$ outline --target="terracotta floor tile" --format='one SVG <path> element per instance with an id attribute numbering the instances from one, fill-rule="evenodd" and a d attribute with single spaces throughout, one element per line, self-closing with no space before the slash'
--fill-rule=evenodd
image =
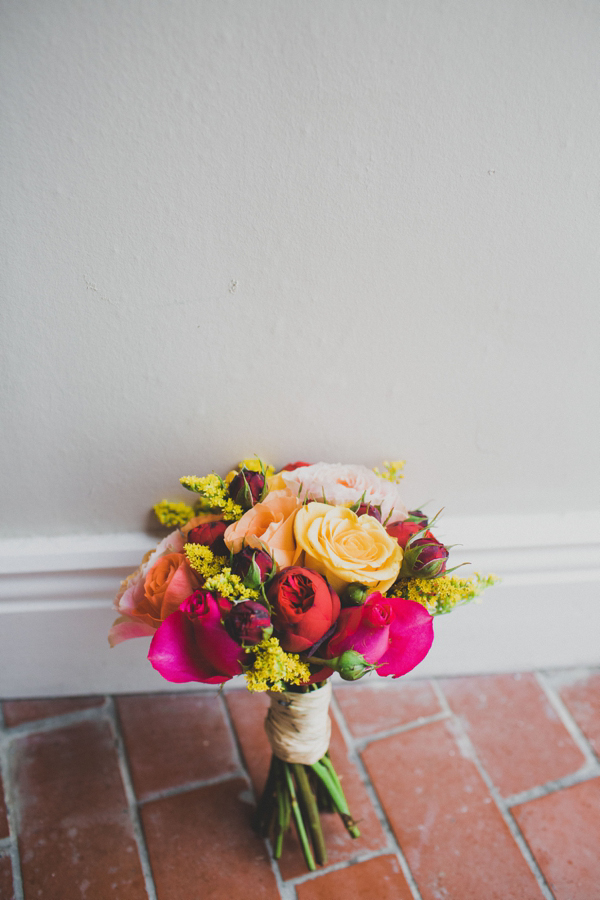
<path id="1" fill-rule="evenodd" d="M 395 856 L 381 856 L 374 859 L 339 870 L 296 886 L 298 900 L 335 900 L 342 897 L 346 900 L 396 900 L 412 900 L 412 895 Z"/>
<path id="2" fill-rule="evenodd" d="M 443 680 L 441 686 L 453 711 L 461 717 L 483 766 L 502 795 L 507 796 L 541 785 L 575 771 L 583 765 L 584 759 L 532 674 L 456 678 Z"/>
<path id="3" fill-rule="evenodd" d="M 4 721 L 7 727 L 13 727 L 17 725 L 50 717 L 83 710 L 100 706 L 105 702 L 104 696 L 93 696 L 89 697 L 81 697 L 41 699 L 8 700 L 3 702 Z"/>
<path id="4" fill-rule="evenodd" d="M 350 838 L 337 815 L 328 813 L 322 816 L 322 825 L 330 864 L 346 860 L 361 852 L 382 850 L 385 845 L 385 836 L 355 765 L 349 760 L 347 747 L 334 720 L 330 747 L 332 760 L 340 777 L 351 812 L 357 821 L 361 832 L 361 837 L 354 840 Z M 246 690 L 226 693 L 226 700 L 229 706 L 246 765 L 257 793 L 264 787 L 270 759 L 271 751 L 263 726 L 268 700 L 264 695 L 250 695 Z M 306 868 L 295 832 L 291 830 L 286 836 L 280 868 L 283 878 L 288 879 L 305 873 Z"/>
<path id="5" fill-rule="evenodd" d="M 42 897 L 46 900 L 64 900 L 77 897 L 90 898 L 114 897 L 120 900 L 146 900 L 146 892 L 116 756 L 113 737 L 107 725 L 99 722 L 87 722 L 54 731 L 33 734 L 15 741 L 11 749 L 11 765 L 17 798 L 17 813 L 23 882 L 27 899 Z"/>
<path id="6" fill-rule="evenodd" d="M 440 721 L 371 743 L 363 753 L 364 760 L 424 899 L 489 900 L 539 900 L 542 896 L 536 881 L 472 761 L 462 755 L 454 738 L 450 721 Z"/>
<path id="7" fill-rule="evenodd" d="M 204 780 L 235 771 L 237 767 L 235 749 L 226 721 L 221 699 L 216 692 L 202 695 L 190 694 L 167 694 L 123 696 L 116 699 L 129 761 L 132 778 L 137 795 L 141 799 L 154 792 L 181 786 L 191 781 Z"/>
<path id="8" fill-rule="evenodd" d="M 335 688 L 335 696 L 341 711 L 353 735 L 358 738 L 365 737 L 403 725 L 422 717 L 432 716 L 442 711 L 430 683 L 426 681 L 387 684 L 383 687 L 368 685 L 343 685 Z"/>
<path id="9" fill-rule="evenodd" d="M 549 884 L 556 900 L 592 900 L 600 896 L 600 777 L 556 792 L 513 808 L 512 812 Z"/>
<path id="10" fill-rule="evenodd" d="M 565 704 L 591 744 L 596 754 L 600 756 L 600 674 L 596 674 L 560 688 L 560 694 Z"/>
<path id="11" fill-rule="evenodd" d="M 9 832 L 7 816 L 7 809 L 6 805 L 3 784 L 1 776 L 0 779 L 0 840 L 9 836 Z"/>
<path id="12" fill-rule="evenodd" d="M 13 891 L 12 868 L 11 861 L 9 856 L 0 857 L 0 900 L 14 900 L 15 896 Z"/>
<path id="13" fill-rule="evenodd" d="M 141 815 L 159 900 L 254 900 L 280 900 L 265 844 L 252 830 L 250 824 L 253 807 L 239 798 L 248 788 L 244 779 L 235 779 L 150 802 L 142 808 Z"/>

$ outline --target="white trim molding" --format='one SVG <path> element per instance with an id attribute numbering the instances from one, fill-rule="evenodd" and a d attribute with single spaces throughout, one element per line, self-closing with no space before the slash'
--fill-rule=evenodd
<path id="1" fill-rule="evenodd" d="M 503 582 L 484 594 L 481 602 L 436 619 L 436 639 L 430 655 L 412 675 L 417 677 L 594 665 L 600 664 L 600 513 L 582 512 L 565 515 L 444 517 L 435 533 L 445 542 L 463 541 L 452 550 L 452 563 L 471 562 L 465 573 L 473 570 L 500 575 Z M 163 681 L 145 660 L 148 639 L 135 639 L 110 650 L 105 637 L 114 615 L 111 602 L 121 580 L 137 567 L 144 553 L 156 543 L 144 533 L 30 538 L 0 541 L 0 697 L 52 696 L 77 694 L 197 689 L 197 684 L 175 686 Z"/>

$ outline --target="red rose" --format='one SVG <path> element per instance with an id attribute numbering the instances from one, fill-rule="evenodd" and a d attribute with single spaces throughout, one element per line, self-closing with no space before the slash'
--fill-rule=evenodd
<path id="1" fill-rule="evenodd" d="M 284 569 L 275 577 L 269 586 L 267 594 L 273 609 L 273 622 L 282 647 L 287 652 L 300 653 L 306 651 L 324 636 L 339 616 L 341 607 L 339 598 L 320 574 L 299 566 L 292 566 Z"/>
<path id="2" fill-rule="evenodd" d="M 246 510 L 250 509 L 257 503 L 262 501 L 267 493 L 266 480 L 265 475 L 261 472 L 252 471 L 244 467 L 232 480 L 229 485 L 229 489 L 230 495 L 234 502 L 240 505 Z"/>
<path id="3" fill-rule="evenodd" d="M 290 463 L 282 467 L 281 471 L 293 471 L 298 468 L 307 466 L 312 464 L 306 462 L 300 461 L 295 461 L 297 462 Z"/>
<path id="4" fill-rule="evenodd" d="M 229 635 L 237 642 L 241 644 L 255 645 L 271 635 L 273 628 L 268 610 L 261 603 L 254 601 L 244 601 L 234 605 L 225 620 L 225 627 Z"/>
<path id="5" fill-rule="evenodd" d="M 397 540 L 398 544 L 404 549 L 410 537 L 423 529 L 423 526 L 417 522 L 406 519 L 406 520 L 395 522 L 385 527 L 388 534 Z"/>

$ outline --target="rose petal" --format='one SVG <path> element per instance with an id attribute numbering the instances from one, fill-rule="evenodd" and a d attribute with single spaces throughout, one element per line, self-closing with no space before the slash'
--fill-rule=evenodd
<path id="1" fill-rule="evenodd" d="M 124 616 L 117 618 L 109 630 L 108 639 L 109 645 L 113 647 L 126 640 L 138 637 L 150 636 L 155 634 L 156 629 L 146 623 Z"/>

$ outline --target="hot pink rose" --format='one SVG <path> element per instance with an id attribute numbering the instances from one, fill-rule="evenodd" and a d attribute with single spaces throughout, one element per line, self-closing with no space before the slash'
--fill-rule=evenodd
<path id="1" fill-rule="evenodd" d="M 397 597 L 386 598 L 378 591 L 369 596 L 363 606 L 343 609 L 337 621 L 336 631 L 328 644 L 324 657 L 330 659 L 337 657 L 347 650 L 354 650 L 363 655 L 368 663 L 377 664 L 377 675 L 398 677 L 410 671 L 424 659 L 430 649 L 433 639 L 432 617 L 422 605 L 413 601 Z"/>
<path id="2" fill-rule="evenodd" d="M 228 600 L 205 590 L 197 590 L 174 612 L 158 628 L 151 643 L 148 657 L 152 665 L 166 680 L 177 683 L 195 681 L 214 684 L 222 683 L 242 672 L 241 661 L 244 657 L 244 650 L 227 632 L 222 621 L 233 606 Z"/>

